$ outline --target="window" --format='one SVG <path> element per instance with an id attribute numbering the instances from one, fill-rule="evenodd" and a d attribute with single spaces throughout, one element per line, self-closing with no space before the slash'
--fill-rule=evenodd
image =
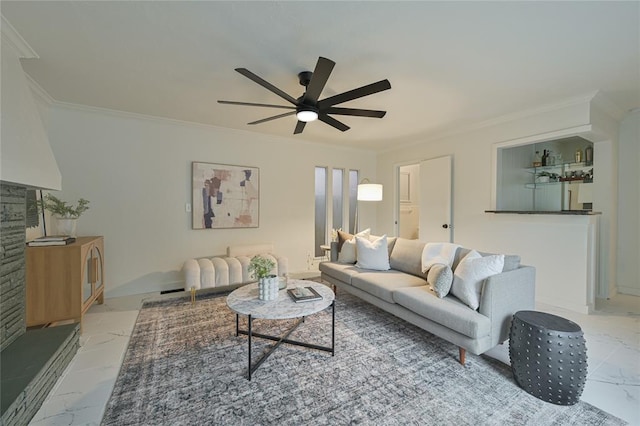
<path id="1" fill-rule="evenodd" d="M 319 247 L 329 242 L 327 229 L 347 229 L 347 223 L 349 232 L 354 233 L 357 216 L 357 190 L 359 174 L 358 170 L 349 170 L 347 186 L 345 183 L 345 170 L 340 168 L 332 169 L 316 166 L 315 171 L 315 216 L 314 257 L 323 257 L 326 253 Z M 330 215 L 331 221 L 329 223 L 328 201 L 331 196 L 332 208 Z M 344 220 L 345 204 L 347 202 L 348 212 L 348 219 L 346 224 Z M 331 186 L 328 182 L 329 173 L 331 173 Z"/>
<path id="2" fill-rule="evenodd" d="M 333 203 L 332 208 L 333 212 L 332 219 L 332 229 L 338 229 L 343 228 L 343 193 L 344 169 L 332 169 L 332 197 Z"/>
<path id="3" fill-rule="evenodd" d="M 315 167 L 315 241 L 314 256 L 319 257 L 324 255 L 324 251 L 319 247 L 325 244 L 326 240 L 327 230 L 327 167 Z"/>
<path id="4" fill-rule="evenodd" d="M 355 234 L 356 221 L 357 209 L 357 188 L 359 180 L 359 172 L 356 170 L 349 170 L 349 191 L 348 195 L 349 199 L 349 221 L 348 219 L 349 227 L 349 233 Z"/>

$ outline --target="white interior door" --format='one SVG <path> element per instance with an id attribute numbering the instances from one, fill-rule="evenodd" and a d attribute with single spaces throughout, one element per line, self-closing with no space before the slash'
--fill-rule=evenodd
<path id="1" fill-rule="evenodd" d="M 420 162 L 420 181 L 419 240 L 427 242 L 453 242 L 452 223 L 452 156 L 445 156 Z"/>

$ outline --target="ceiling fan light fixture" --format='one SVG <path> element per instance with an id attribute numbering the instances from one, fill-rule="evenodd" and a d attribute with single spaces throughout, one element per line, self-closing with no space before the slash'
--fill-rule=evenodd
<path id="1" fill-rule="evenodd" d="M 301 109 L 297 111 L 296 116 L 299 121 L 305 122 L 309 122 L 314 121 L 318 119 L 318 114 L 316 111 L 309 109 Z"/>

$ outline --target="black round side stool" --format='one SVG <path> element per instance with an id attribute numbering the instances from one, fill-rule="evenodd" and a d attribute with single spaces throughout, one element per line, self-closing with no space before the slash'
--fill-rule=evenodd
<path id="1" fill-rule="evenodd" d="M 510 331 L 509 350 L 512 371 L 518 385 L 530 394 L 544 401 L 559 405 L 572 405 L 578 402 L 583 391 L 587 373 L 587 357 L 584 335 L 579 325 L 567 319 L 547 313 L 532 311 L 518 311 L 513 317 Z"/>

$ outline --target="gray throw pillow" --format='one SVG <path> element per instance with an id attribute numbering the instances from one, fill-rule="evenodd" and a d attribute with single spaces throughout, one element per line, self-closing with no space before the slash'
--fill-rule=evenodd
<path id="1" fill-rule="evenodd" d="M 426 243 L 418 240 L 409 240 L 402 238 L 397 238 L 390 256 L 390 265 L 392 269 L 411 274 L 422 278 L 426 278 L 426 274 L 422 273 L 422 267 L 421 262 L 422 252 Z"/>
<path id="2" fill-rule="evenodd" d="M 445 264 L 434 264 L 429 270 L 427 276 L 427 281 L 438 297 L 443 299 L 449 292 L 453 282 L 453 272 L 449 266 Z"/>

